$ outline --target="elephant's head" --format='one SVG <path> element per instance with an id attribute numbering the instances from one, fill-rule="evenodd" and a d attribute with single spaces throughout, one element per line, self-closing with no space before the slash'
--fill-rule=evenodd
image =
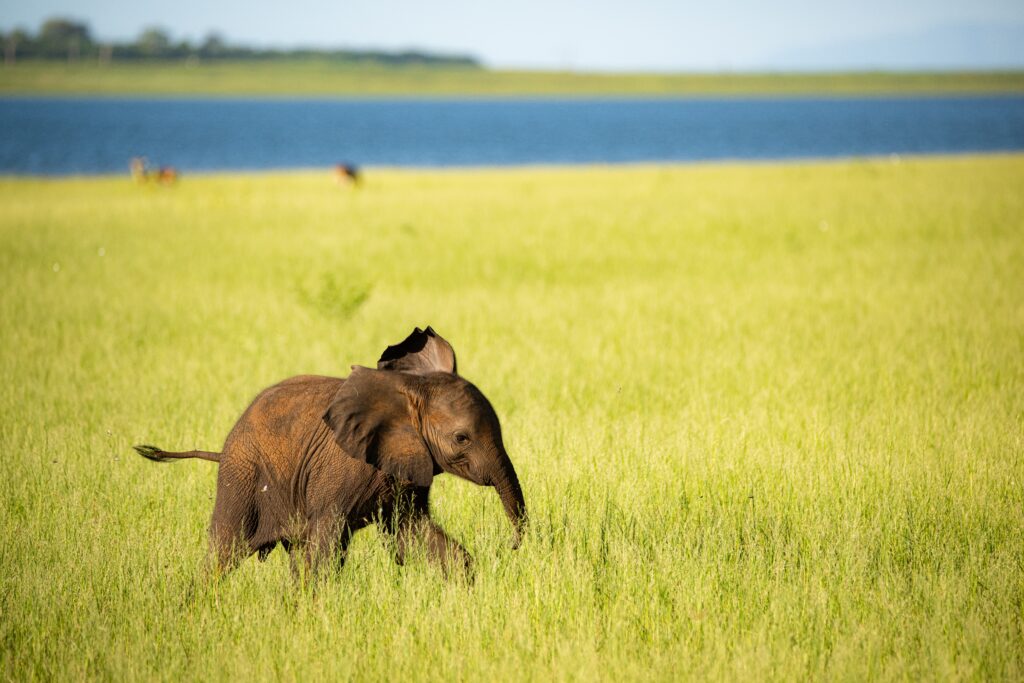
<path id="1" fill-rule="evenodd" d="M 526 520 L 526 507 L 517 475 L 503 444 L 499 420 L 489 401 L 476 387 L 456 373 L 455 355 L 450 345 L 429 327 L 424 332 L 418 328 L 400 344 L 388 347 L 379 361 L 377 370 L 357 366 L 334 398 L 324 417 L 345 452 L 417 487 L 429 487 L 435 474 L 449 472 L 480 485 L 495 487 L 514 529 L 514 545 L 518 546 Z"/>

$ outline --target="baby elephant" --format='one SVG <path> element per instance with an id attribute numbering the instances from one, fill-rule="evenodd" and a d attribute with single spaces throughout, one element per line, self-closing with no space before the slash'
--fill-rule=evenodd
<path id="1" fill-rule="evenodd" d="M 341 569 L 351 534 L 374 521 L 395 538 L 399 565 L 414 542 L 420 538 L 430 559 L 447 570 L 469 566 L 471 559 L 466 550 L 430 519 L 428 503 L 432 477 L 445 471 L 496 489 L 514 529 L 514 546 L 518 546 L 526 519 L 526 509 L 518 478 L 503 444 L 498 418 L 488 400 L 474 385 L 457 375 L 455 353 L 448 343 L 430 328 L 416 329 L 404 341 L 385 350 L 375 370 L 355 365 L 348 379 L 300 375 L 270 387 L 258 395 L 228 435 L 222 453 L 200 451 L 166 452 L 151 446 L 135 446 L 137 453 L 157 462 L 183 458 L 199 458 L 219 462 L 217 493 L 209 531 L 209 552 L 215 572 L 222 575 L 254 552 L 263 560 L 279 542 L 291 555 L 293 572 L 318 572 L 328 568 Z"/>

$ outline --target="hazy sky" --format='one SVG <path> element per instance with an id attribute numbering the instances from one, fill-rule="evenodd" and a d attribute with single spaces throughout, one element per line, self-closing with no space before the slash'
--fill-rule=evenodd
<path id="1" fill-rule="evenodd" d="M 1024 0 L 862 0 L 855 2 L 800 0 L 701 2 L 671 2 L 664 0 L 598 0 L 563 2 L 532 0 L 494 3 L 447 0 L 298 0 L 268 2 L 263 0 L 131 0 L 0 0 L 0 27 L 36 29 L 43 19 L 57 15 L 86 20 L 97 37 L 119 39 L 135 37 L 143 26 L 161 25 L 177 38 L 198 39 L 214 28 L 233 42 L 279 46 L 302 45 L 395 48 L 414 47 L 475 54 L 491 66 L 623 70 L 708 70 L 877 66 L 934 67 L 1024 64 Z"/>

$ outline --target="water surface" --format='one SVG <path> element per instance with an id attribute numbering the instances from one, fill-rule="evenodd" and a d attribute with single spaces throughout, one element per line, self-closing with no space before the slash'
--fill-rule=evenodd
<path id="1" fill-rule="evenodd" d="M 131 156 L 145 156 L 155 165 L 173 165 L 183 172 L 196 171 L 321 167 L 347 160 L 361 165 L 438 166 L 645 162 L 731 159 L 750 160 L 841 157 L 872 155 L 1008 151 L 1024 149 L 1024 96 L 982 96 L 978 97 L 723 99 L 696 99 L 309 100 L 0 98 L 0 173 L 58 174 L 126 172 Z"/>

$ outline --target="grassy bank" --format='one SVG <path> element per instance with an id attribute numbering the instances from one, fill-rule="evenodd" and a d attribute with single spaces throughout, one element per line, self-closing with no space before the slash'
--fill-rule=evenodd
<path id="1" fill-rule="evenodd" d="M 296 96 L 512 96 L 516 95 L 619 96 L 728 96 L 751 95 L 955 94 L 1024 92 L 1024 72 L 932 73 L 771 74 L 594 74 L 567 72 L 537 72 L 450 68 L 355 66 L 320 61 L 272 61 L 187 65 L 183 63 L 109 65 L 49 63 L 24 63 L 0 70 L 0 93 L 15 94 L 111 95 Z"/>
<path id="2" fill-rule="evenodd" d="M 139 187 L 122 178 L 46 180 L 0 179 L 0 415 L 4 476 L 0 478 L 0 670 L 4 679 L 122 679 L 593 680 L 1020 679 L 1024 674 L 1024 353 L 1024 156 L 812 164 L 371 173 L 359 193 L 340 191 L 326 173 L 187 177 L 175 188 Z M 445 582 L 423 561 L 399 569 L 373 529 L 359 533 L 344 571 L 314 596 L 296 591 L 280 549 L 264 565 L 252 560 L 215 590 L 189 592 L 202 560 L 217 467 L 204 461 L 155 466 L 130 452 L 133 442 L 215 450 L 251 397 L 266 384 L 297 373 L 344 374 L 351 363 L 373 363 L 383 347 L 428 322 L 453 341 L 463 373 L 487 392 L 500 415 L 533 517 L 522 549 L 508 550 L 509 529 L 494 493 L 444 475 L 435 484 L 435 517 L 476 556 L 475 584 Z"/>

